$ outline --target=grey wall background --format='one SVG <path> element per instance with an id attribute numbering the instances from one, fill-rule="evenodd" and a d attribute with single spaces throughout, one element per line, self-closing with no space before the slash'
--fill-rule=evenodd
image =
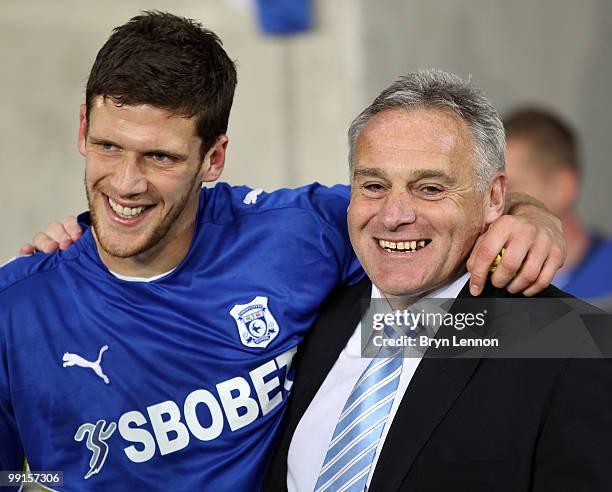
<path id="1" fill-rule="evenodd" d="M 399 73 L 422 67 L 439 67 L 465 76 L 471 74 L 502 114 L 518 104 L 537 103 L 554 109 L 572 124 L 581 136 L 584 174 L 582 193 L 578 208 L 580 215 L 586 223 L 603 231 L 612 232 L 612 41 L 612 2 L 608 0 L 463 0 L 434 1 L 378 0 L 374 2 L 363 2 L 364 38 L 365 88 L 370 95 L 378 93 Z"/>
<path id="2" fill-rule="evenodd" d="M 421 67 L 438 67 L 474 77 L 502 112 L 521 102 L 541 102 L 557 109 L 579 129 L 583 136 L 585 180 L 579 211 L 588 223 L 610 232 L 612 170 L 609 161 L 612 151 L 612 106 L 609 91 L 612 86 L 612 66 L 609 53 L 612 46 L 612 2 L 605 0 L 430 0 L 317 0 L 317 30 L 292 38 L 270 38 L 259 32 L 249 0 L 186 0 L 164 1 L 108 0 L 104 2 L 68 0 L 3 0 L 0 4 L 0 225 L 0 262 L 13 257 L 19 246 L 49 222 L 86 208 L 82 184 L 83 162 L 76 150 L 79 104 L 83 101 L 86 78 L 96 53 L 113 29 L 143 9 L 162 9 L 197 19 L 220 35 L 230 56 L 238 62 L 239 83 L 229 128 L 230 148 L 223 180 L 269 189 L 285 186 L 295 186 L 315 180 L 328 184 L 347 181 L 345 132 L 352 117 L 401 72 Z"/>

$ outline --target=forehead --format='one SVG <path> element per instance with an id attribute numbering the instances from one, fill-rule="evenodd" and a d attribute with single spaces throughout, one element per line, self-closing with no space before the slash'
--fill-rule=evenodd
<path id="1" fill-rule="evenodd" d="M 424 168 L 447 168 L 460 163 L 464 169 L 466 161 L 472 164 L 474 144 L 471 133 L 467 125 L 460 117 L 449 111 L 430 109 L 418 109 L 414 110 L 394 109 L 378 113 L 367 122 L 358 138 L 355 151 L 355 167 L 373 166 L 409 168 L 413 167 Z"/>
<path id="2" fill-rule="evenodd" d="M 117 105 L 111 98 L 98 96 L 93 100 L 89 115 L 89 133 L 94 137 L 107 139 L 117 143 L 148 147 L 162 145 L 175 148 L 188 146 L 199 142 L 196 132 L 196 117 L 186 117 L 147 104 L 137 105 Z"/>

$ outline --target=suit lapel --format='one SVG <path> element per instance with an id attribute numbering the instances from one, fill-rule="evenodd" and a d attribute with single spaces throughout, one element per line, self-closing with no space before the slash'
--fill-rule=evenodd
<path id="1" fill-rule="evenodd" d="M 410 471 L 417 457 L 429 438 L 456 400 L 480 363 L 481 358 L 476 354 L 470 358 L 423 358 L 406 391 L 395 416 L 381 452 L 370 486 L 369 491 L 393 491 L 398 490 L 405 477 Z M 450 312 L 465 312 L 466 308 L 474 311 L 474 304 L 466 305 L 461 300 L 471 297 L 466 284 L 452 306 Z M 451 330 L 457 333 L 452 327 L 441 327 L 437 336 L 453 336 Z"/>

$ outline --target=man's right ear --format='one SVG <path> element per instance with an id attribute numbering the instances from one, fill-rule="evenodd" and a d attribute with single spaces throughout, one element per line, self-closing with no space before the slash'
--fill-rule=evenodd
<path id="1" fill-rule="evenodd" d="M 77 148 L 80 154 L 85 157 L 86 153 L 87 124 L 86 105 L 81 103 L 80 107 L 79 118 L 79 130 L 77 144 Z"/>
<path id="2" fill-rule="evenodd" d="M 204 159 L 200 173 L 202 182 L 214 182 L 220 177 L 224 168 L 227 146 L 229 141 L 227 135 L 223 134 L 217 137 L 216 141 L 207 152 Z"/>

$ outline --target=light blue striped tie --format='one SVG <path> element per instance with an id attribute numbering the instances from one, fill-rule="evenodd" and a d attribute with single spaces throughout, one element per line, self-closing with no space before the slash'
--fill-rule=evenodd
<path id="1" fill-rule="evenodd" d="M 360 492 L 364 490 L 380 438 L 392 406 L 402 369 L 402 349 L 383 348 L 379 353 L 380 358 L 373 358 L 355 385 L 345 404 L 334 431 L 315 488 L 315 492 Z M 389 336 L 391 330 L 387 326 L 384 333 Z"/>

